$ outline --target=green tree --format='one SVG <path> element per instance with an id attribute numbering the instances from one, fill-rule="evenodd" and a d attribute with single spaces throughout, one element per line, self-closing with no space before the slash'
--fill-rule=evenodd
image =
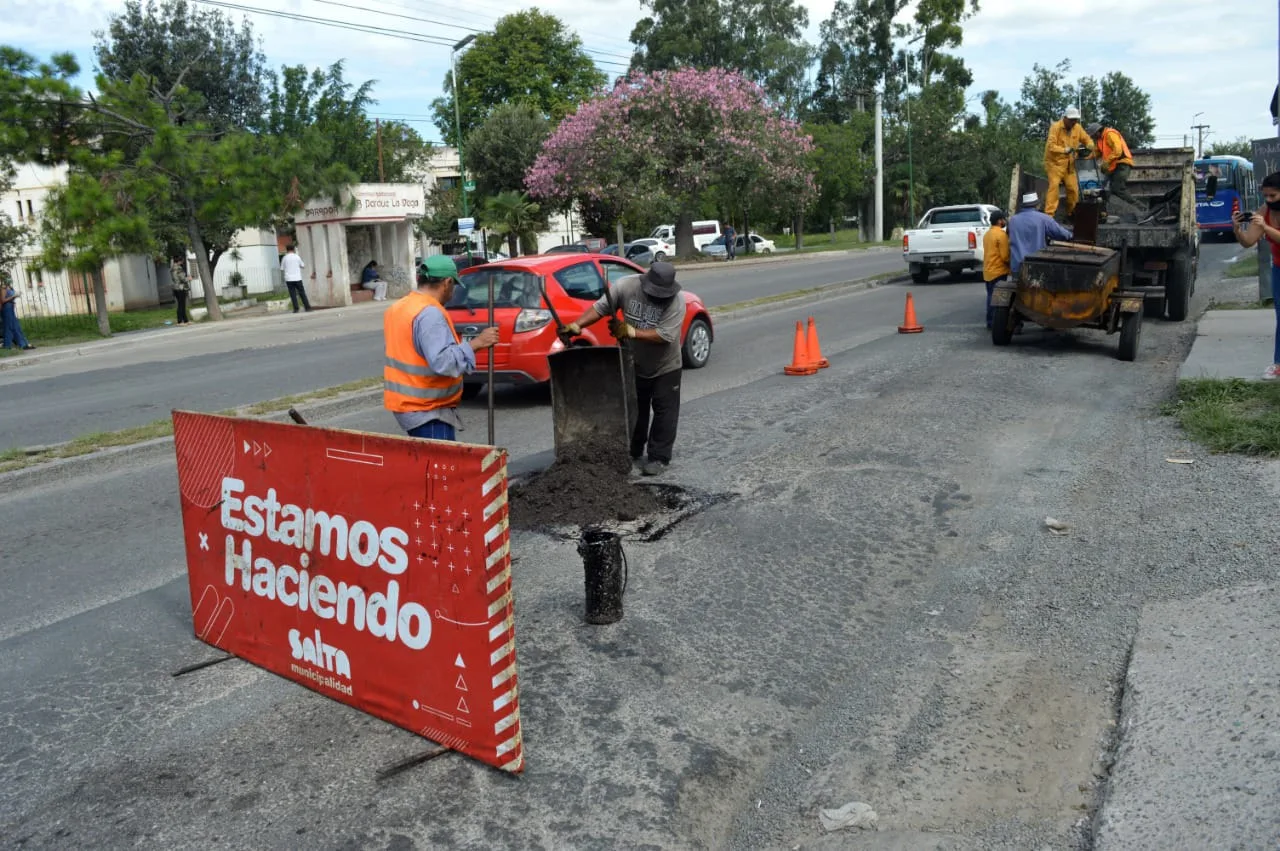
<path id="1" fill-rule="evenodd" d="M 1028 140 L 1039 140 L 1043 145 L 1051 125 L 1063 116 L 1066 109 L 1073 104 L 1073 89 L 1068 81 L 1071 65 L 1070 60 L 1064 59 L 1051 69 L 1034 63 L 1032 74 L 1023 79 L 1017 109 L 1024 128 L 1023 133 Z"/>
<path id="2" fill-rule="evenodd" d="M 635 24 L 630 39 L 636 46 L 631 69 L 652 72 L 690 66 L 701 69 L 720 68 L 735 71 L 764 88 L 790 114 L 796 114 L 804 97 L 804 76 L 813 53 L 802 37 L 809 20 L 806 8 L 789 0 L 642 0 L 651 14 Z"/>
<path id="3" fill-rule="evenodd" d="M 875 92 L 894 73 L 893 20 L 906 7 L 906 0 L 837 0 L 830 16 L 820 27 L 821 38 L 817 81 L 810 105 L 812 119 L 839 123 L 848 120 L 854 113 L 872 108 Z"/>
<path id="4" fill-rule="evenodd" d="M 292 138 L 312 148 L 312 155 L 317 162 L 339 163 L 347 167 L 363 182 L 399 182 L 412 178 L 414 171 L 423 164 L 430 151 L 430 145 L 422 140 L 418 133 L 402 122 L 392 121 L 381 124 L 382 168 L 379 164 L 378 124 L 368 118 L 367 111 L 375 102 L 372 96 L 374 81 L 367 81 L 357 86 L 345 79 L 343 62 L 339 61 L 326 69 L 309 71 L 303 66 L 283 67 L 279 76 L 272 75 L 273 86 L 267 97 L 266 134 Z"/>
<path id="5" fill-rule="evenodd" d="M 492 32 L 477 36 L 472 46 L 457 58 L 459 101 L 463 139 L 476 129 L 492 109 L 504 103 L 527 103 L 553 122 L 558 122 L 607 81 L 583 48 L 581 40 L 556 17 L 531 9 L 512 14 L 498 20 Z M 453 74 L 449 71 L 444 82 L 445 95 L 433 101 L 432 107 L 436 126 L 448 144 L 456 144 L 458 137 L 455 121 Z"/>
<path id="6" fill-rule="evenodd" d="M 1223 140 L 1208 145 L 1204 157 L 1237 156 L 1252 160 L 1253 155 L 1253 148 L 1251 140 L 1247 137 L 1242 136 L 1232 140 Z"/>
<path id="7" fill-rule="evenodd" d="M 867 151 L 869 136 L 873 132 L 871 116 L 861 113 L 847 124 L 831 124 L 819 123 L 807 124 L 803 129 L 813 137 L 814 148 L 810 155 L 810 168 L 816 176 L 817 194 L 809 215 L 816 224 L 827 227 L 834 233 L 837 221 L 858 210 L 863 200 L 870 196 L 873 188 L 875 165 Z"/>
<path id="8" fill-rule="evenodd" d="M 526 191 L 525 176 L 551 131 L 551 127 L 545 116 L 529 103 L 511 103 L 497 106 L 466 140 L 465 152 L 468 171 L 474 175 L 478 194 L 482 197 L 493 196 L 505 191 Z"/>
<path id="9" fill-rule="evenodd" d="M 1151 97 L 1137 86 L 1133 80 L 1122 73 L 1113 71 L 1103 77 L 1100 85 L 1101 91 L 1099 101 L 1101 123 L 1119 129 L 1132 149 L 1153 143 L 1155 122 L 1151 114 Z"/>
<path id="10" fill-rule="evenodd" d="M 416 223 L 418 232 L 437 245 L 445 245 L 460 239 L 457 228 L 457 220 L 462 217 L 461 194 L 459 187 L 447 187 L 440 183 L 436 183 L 427 194 L 426 202 L 427 214 Z"/>
<path id="11" fill-rule="evenodd" d="M 104 78 L 123 85 L 139 74 L 150 81 L 153 88 L 166 93 L 180 83 L 194 95 L 187 104 L 191 112 L 215 130 L 253 127 L 262 119 L 264 85 L 267 78 L 267 65 L 251 26 L 243 21 L 238 29 L 231 19 L 215 10 L 207 10 L 185 0 L 146 1 L 128 0 L 122 13 L 113 15 L 106 30 L 96 33 L 95 57 Z"/>
<path id="12" fill-rule="evenodd" d="M 29 238 L 29 232 L 22 222 L 14 223 L 5 210 L 0 210 L 0 272 L 5 271 L 18 261 Z M 2 162 L 0 164 L 0 194 L 7 192 L 12 184 L 12 175 Z"/>
<path id="13" fill-rule="evenodd" d="M 537 253 L 537 233 L 547 224 L 538 204 L 531 201 L 521 192 L 509 190 L 501 192 L 488 200 L 485 206 L 482 218 L 485 225 L 507 240 L 511 257 L 521 254 L 521 248 L 526 253 Z"/>
<path id="14" fill-rule="evenodd" d="M 1018 110 L 1024 123 L 1026 138 L 1044 140 L 1052 123 L 1060 118 L 1069 106 L 1078 106 L 1086 123 L 1096 122 L 1118 129 L 1132 148 L 1147 145 L 1154 141 L 1154 120 L 1150 112 L 1150 96 L 1138 87 L 1132 79 L 1119 72 L 1109 72 L 1100 79 L 1085 77 L 1073 82 L 1070 76 L 1071 62 L 1065 58 L 1051 69 L 1034 64 L 1032 74 L 1023 80 Z"/>

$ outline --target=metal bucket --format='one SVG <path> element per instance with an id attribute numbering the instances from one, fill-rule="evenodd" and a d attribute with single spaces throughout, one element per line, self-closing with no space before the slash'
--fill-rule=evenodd
<path id="1" fill-rule="evenodd" d="M 584 451 L 597 458 L 602 453 L 615 457 L 624 469 L 630 465 L 629 449 L 632 430 L 637 417 L 637 402 L 633 363 L 629 351 L 619 347 L 574 347 L 549 355 L 556 460 L 569 463 L 579 458 Z"/>
<path id="2" fill-rule="evenodd" d="M 577 549 L 583 560 L 585 579 L 585 621 L 590 624 L 599 625 L 615 623 L 623 618 L 623 598 L 627 583 L 627 563 L 619 534 L 602 530 L 590 529 L 585 531 Z"/>

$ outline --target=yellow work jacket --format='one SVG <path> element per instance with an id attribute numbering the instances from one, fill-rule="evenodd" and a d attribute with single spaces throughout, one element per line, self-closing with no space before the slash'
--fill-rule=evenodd
<path id="1" fill-rule="evenodd" d="M 416 350 L 413 326 L 415 318 L 426 308 L 438 310 L 443 314 L 456 342 L 461 342 L 448 311 L 435 299 L 424 293 L 415 291 L 402 298 L 384 313 L 385 358 L 384 367 L 384 405 L 388 410 L 398 413 L 425 411 L 456 406 L 462 397 L 463 378 L 435 374 L 428 361 Z"/>
<path id="2" fill-rule="evenodd" d="M 983 236 L 984 261 L 983 270 L 984 281 L 989 282 L 995 281 L 1008 276 L 1011 272 L 1010 245 L 1008 235 L 1004 228 L 992 225 Z"/>
<path id="3" fill-rule="evenodd" d="M 1133 167 L 1134 161 L 1127 143 L 1121 134 L 1113 128 L 1106 128 L 1102 133 L 1098 143 L 1097 156 L 1101 161 L 1104 171 L 1109 174 L 1113 172 L 1118 165 L 1123 164 Z"/>
<path id="4" fill-rule="evenodd" d="M 1055 166 L 1061 169 L 1067 167 L 1075 154 L 1068 153 L 1068 149 L 1073 150 L 1081 145 L 1091 150 L 1095 147 L 1092 141 L 1079 123 L 1075 124 L 1071 131 L 1066 130 L 1064 120 L 1058 120 L 1051 125 L 1045 147 L 1044 162 L 1046 169 L 1052 171 Z"/>

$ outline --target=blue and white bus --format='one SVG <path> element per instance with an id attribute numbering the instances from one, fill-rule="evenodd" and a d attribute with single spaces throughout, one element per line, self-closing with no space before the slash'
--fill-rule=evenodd
<path id="1" fill-rule="evenodd" d="M 1237 212 L 1256 210 L 1260 204 L 1258 184 L 1255 178 L 1253 165 L 1248 159 L 1236 156 L 1217 156 L 1198 160 L 1194 163 L 1197 194 L 1197 221 L 1201 233 L 1230 232 L 1233 226 L 1232 220 Z M 1209 176 L 1218 176 L 1216 196 L 1213 200 L 1207 200 L 1204 193 Z"/>

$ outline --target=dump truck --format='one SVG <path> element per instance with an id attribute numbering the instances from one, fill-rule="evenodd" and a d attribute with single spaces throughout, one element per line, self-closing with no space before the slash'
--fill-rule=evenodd
<path id="1" fill-rule="evenodd" d="M 1192 148 L 1161 148 L 1133 150 L 1134 166 L 1128 182 L 1129 192 L 1143 203 L 1137 208 L 1117 198 L 1105 198 L 1097 178 L 1095 160 L 1078 160 L 1082 188 L 1081 198 L 1070 221 L 1075 240 L 1120 252 L 1120 290 L 1143 293 L 1145 316 L 1152 318 L 1167 316 L 1172 322 L 1186 319 L 1195 287 L 1199 255 L 1199 232 L 1196 219 L 1196 190 L 1193 166 L 1195 156 Z M 1015 212 L 1024 193 L 1035 191 L 1044 199 L 1049 182 L 1015 164 L 1011 181 L 1009 209 Z M 1058 216 L 1065 216 L 1065 202 L 1059 202 Z"/>

